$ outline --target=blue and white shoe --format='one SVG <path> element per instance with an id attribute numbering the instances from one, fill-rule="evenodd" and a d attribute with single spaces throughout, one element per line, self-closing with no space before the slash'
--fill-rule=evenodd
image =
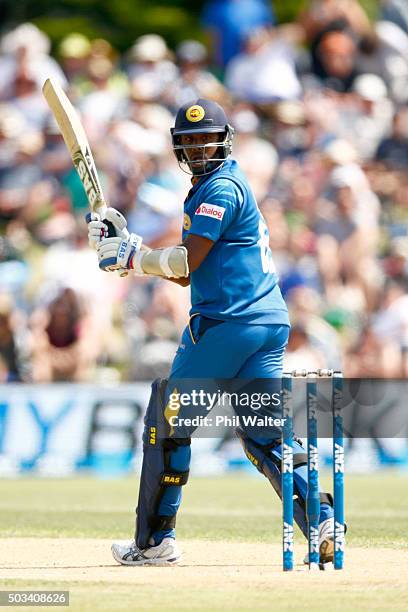
<path id="1" fill-rule="evenodd" d="M 181 553 L 178 548 L 174 539 L 169 537 L 163 539 L 160 544 L 141 550 L 137 547 L 134 540 L 128 541 L 114 542 L 111 548 L 112 554 L 115 560 L 122 565 L 135 566 L 141 566 L 145 565 L 156 566 L 163 566 L 176 565 L 181 559 Z"/>

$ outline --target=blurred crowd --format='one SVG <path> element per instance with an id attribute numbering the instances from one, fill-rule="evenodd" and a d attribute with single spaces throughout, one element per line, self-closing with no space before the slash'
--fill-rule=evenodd
<path id="1" fill-rule="evenodd" d="M 408 371 L 408 6 L 404 0 L 382 1 L 376 22 L 371 22 L 357 0 L 312 0 L 292 24 L 277 24 L 272 3 L 261 0 L 219 0 L 206 3 L 201 18 L 204 43 L 186 38 L 174 50 L 156 33 L 140 36 L 126 53 L 120 55 L 106 39 L 89 40 L 75 31 L 64 38 L 51 56 L 49 38 L 32 23 L 21 24 L 2 35 L 0 46 L 0 382 L 17 382 L 150 380 L 167 374 L 182 330 L 188 319 L 189 289 L 158 279 L 123 278 L 98 271 L 96 254 L 88 247 L 85 218 L 88 202 L 64 144 L 40 92 L 45 79 L 50 76 L 61 83 L 80 112 L 94 154 L 108 202 L 126 215 L 130 230 L 142 235 L 149 246 L 176 245 L 180 240 L 184 199 L 189 187 L 189 177 L 180 172 L 171 148 L 169 130 L 178 106 L 197 97 L 212 98 L 223 105 L 235 130 L 233 153 L 247 175 L 269 227 L 273 254 L 293 325 L 285 363 L 286 368 L 341 368 L 348 377 L 405 377 Z"/>

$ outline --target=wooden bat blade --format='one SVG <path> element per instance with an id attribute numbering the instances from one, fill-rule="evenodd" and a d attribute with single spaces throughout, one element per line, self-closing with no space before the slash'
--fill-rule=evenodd
<path id="1" fill-rule="evenodd" d="M 43 86 L 43 94 L 56 120 L 60 130 L 71 156 L 75 155 L 78 150 L 87 148 L 88 144 L 88 140 L 78 115 L 69 99 L 59 84 L 48 77 Z"/>
<path id="2" fill-rule="evenodd" d="M 106 205 L 96 168 L 87 137 L 78 115 L 76 111 L 65 93 L 59 84 L 52 79 L 47 79 L 43 86 L 43 94 L 51 111 L 54 116 L 77 171 L 83 184 L 92 211 L 97 212 L 103 219 L 106 209 Z"/>

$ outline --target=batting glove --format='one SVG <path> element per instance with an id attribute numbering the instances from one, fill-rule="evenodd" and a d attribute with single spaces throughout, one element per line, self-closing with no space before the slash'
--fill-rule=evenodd
<path id="1" fill-rule="evenodd" d="M 103 270 L 107 271 L 120 270 L 126 270 L 133 269 L 132 261 L 135 254 L 140 252 L 142 241 L 142 237 L 133 233 L 129 234 L 127 238 L 114 237 L 106 238 L 98 243 L 97 248 L 99 263 L 99 267 Z"/>
<path id="2" fill-rule="evenodd" d="M 95 213 L 88 213 L 86 216 L 86 220 L 88 224 L 88 238 L 89 246 L 96 249 L 99 243 L 110 235 L 112 236 L 112 232 L 109 232 L 109 226 L 103 221 L 108 221 L 118 237 L 125 239 L 129 237 L 129 233 L 127 229 L 127 222 L 124 216 L 116 209 L 110 207 L 107 208 L 104 220 L 101 220 L 99 215 Z"/>

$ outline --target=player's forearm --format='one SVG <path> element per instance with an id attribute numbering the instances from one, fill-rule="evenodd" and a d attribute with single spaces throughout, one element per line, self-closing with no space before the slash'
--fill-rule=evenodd
<path id="1" fill-rule="evenodd" d="M 181 244 L 173 247 L 153 249 L 136 253 L 133 259 L 133 267 L 138 273 L 155 275 L 171 279 L 187 279 L 190 273 L 198 269 L 213 246 L 214 242 L 208 238 L 193 234 L 189 234 Z"/>
<path id="2" fill-rule="evenodd" d="M 88 224 L 88 231 L 90 244 L 96 245 L 100 268 L 107 271 L 128 270 L 133 270 L 139 275 L 150 275 L 170 279 L 186 279 L 179 283 L 187 287 L 190 272 L 194 272 L 201 264 L 214 244 L 211 240 L 201 236 L 192 234 L 188 235 L 181 245 L 152 249 L 142 243 L 142 237 L 133 233 L 129 234 L 126 228 L 126 222 L 120 213 L 114 209 L 108 209 L 106 216 L 112 224 L 119 235 L 101 239 L 101 231 L 104 236 L 107 229 L 105 221 L 91 219 Z"/>
<path id="3" fill-rule="evenodd" d="M 149 259 L 141 258 L 141 266 L 144 273 L 156 275 L 166 279 L 179 285 L 179 286 L 186 287 L 190 285 L 190 275 L 183 277 L 178 278 L 165 276 L 157 268 L 157 257 L 153 252 L 154 262 L 153 266 Z M 152 249 L 143 244 L 140 251 L 152 253 L 152 251 L 158 251 L 161 249 Z M 148 272 L 148 270 L 152 270 L 156 270 Z M 152 258 L 152 255 L 149 256 Z"/>
<path id="4" fill-rule="evenodd" d="M 139 274 L 153 275 L 171 279 L 187 278 L 189 276 L 188 255 L 187 250 L 183 245 L 178 246 L 153 249 L 141 249 L 133 255 L 130 266 Z"/>

